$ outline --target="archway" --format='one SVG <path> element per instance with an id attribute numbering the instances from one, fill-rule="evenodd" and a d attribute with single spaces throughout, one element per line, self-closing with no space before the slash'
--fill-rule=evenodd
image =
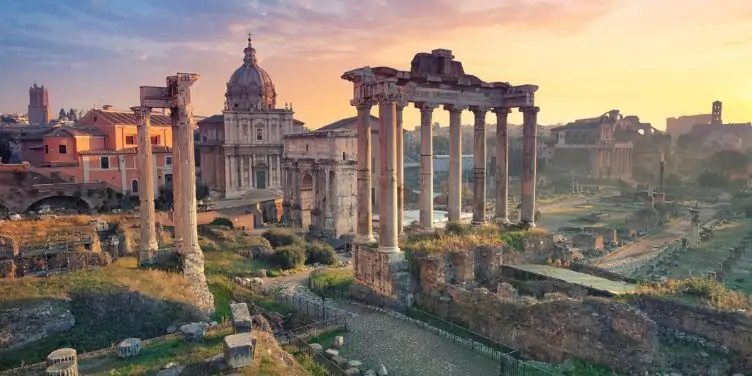
<path id="1" fill-rule="evenodd" d="M 135 179 L 131 181 L 131 189 L 132 193 L 137 194 L 139 193 L 139 184 L 138 180 Z"/>
<path id="2" fill-rule="evenodd" d="M 301 224 L 302 228 L 306 229 L 312 224 L 311 212 L 313 208 L 314 195 L 313 186 L 313 176 L 309 173 L 304 173 L 301 183 L 301 190 L 300 194 L 301 202 Z"/>
<path id="3" fill-rule="evenodd" d="M 40 199 L 30 205 L 24 212 L 37 211 L 46 206 L 53 210 L 75 210 L 79 213 L 88 213 L 91 209 L 90 205 L 84 200 L 77 197 L 65 195 L 59 195 L 57 196 L 52 196 Z"/>

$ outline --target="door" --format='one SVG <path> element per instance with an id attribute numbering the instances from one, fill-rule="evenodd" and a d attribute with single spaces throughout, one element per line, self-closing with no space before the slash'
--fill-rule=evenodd
<path id="1" fill-rule="evenodd" d="M 266 181 L 266 171 L 256 171 L 256 188 L 259 189 L 266 189 L 267 186 Z"/>

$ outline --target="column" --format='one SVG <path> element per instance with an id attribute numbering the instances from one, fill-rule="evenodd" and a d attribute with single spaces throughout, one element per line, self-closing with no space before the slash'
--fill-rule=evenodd
<path id="1" fill-rule="evenodd" d="M 415 104 L 420 110 L 421 117 L 420 134 L 420 208 L 419 221 L 421 229 L 432 229 L 434 217 L 433 208 L 434 197 L 433 190 L 434 185 L 433 172 L 432 112 L 438 106 L 434 104 L 425 103 Z"/>
<path id="2" fill-rule="evenodd" d="M 239 162 L 239 178 L 240 176 L 239 188 L 243 189 L 246 185 L 245 163 L 245 156 L 242 155 L 240 156 L 239 157 L 240 161 Z"/>
<path id="3" fill-rule="evenodd" d="M 494 109 L 496 116 L 496 135 L 497 139 L 496 154 L 496 201 L 495 216 L 498 221 L 505 224 L 509 223 L 508 212 L 508 120 L 508 116 L 510 109 L 502 107 Z"/>
<path id="4" fill-rule="evenodd" d="M 173 223 L 174 231 L 173 248 L 182 254 L 183 250 L 182 246 L 183 240 L 183 229 L 181 222 L 184 215 L 183 211 L 182 190 L 181 192 L 183 170 L 182 157 L 180 142 L 180 131 L 174 120 L 171 128 L 172 136 L 172 154 L 173 162 L 172 167 L 173 175 L 172 179 L 173 209 L 172 219 Z"/>
<path id="5" fill-rule="evenodd" d="M 371 143 L 370 114 L 372 102 L 364 102 L 356 105 L 357 111 L 357 188 L 358 196 L 357 203 L 358 207 L 357 212 L 357 234 L 356 241 L 359 243 L 371 243 L 375 241 L 373 234 L 372 220 L 373 212 L 372 214 L 371 163 L 372 156 L 371 149 Z"/>
<path id="6" fill-rule="evenodd" d="M 379 216 L 379 251 L 389 253 L 399 252 L 398 239 L 398 226 L 397 222 L 398 216 L 397 167 L 397 137 L 396 100 L 389 98 L 382 98 L 379 102 L 379 117 L 380 121 L 379 138 L 380 155 L 382 159 L 379 184 L 380 191 Z"/>
<path id="7" fill-rule="evenodd" d="M 138 166 L 139 170 L 138 177 L 138 182 L 140 205 L 140 214 L 141 226 L 139 252 L 147 252 L 147 257 L 158 249 L 158 244 L 156 239 L 154 194 L 154 175 L 152 147 L 150 137 L 150 121 L 151 109 L 146 107 L 131 107 L 138 119 L 137 129 L 138 133 Z"/>
<path id="8" fill-rule="evenodd" d="M 225 155 L 223 156 L 224 160 L 225 175 L 224 178 L 224 186 L 225 194 L 230 191 L 230 184 L 231 178 L 229 156 Z"/>
<path id="9" fill-rule="evenodd" d="M 453 106 L 445 106 L 444 109 L 450 112 L 450 136 L 449 145 L 450 153 L 448 181 L 448 221 L 459 221 L 462 207 L 462 199 L 461 195 L 462 189 L 462 179 L 461 118 L 461 113 L 464 108 Z"/>
<path id="10" fill-rule="evenodd" d="M 539 107 L 526 107 L 520 109 L 523 113 L 523 170 L 521 200 L 521 221 L 534 227 L 535 203 L 537 172 L 537 114 L 539 111 Z"/>
<path id="11" fill-rule="evenodd" d="M 475 107 L 470 109 L 474 115 L 474 148 L 473 189 L 473 224 L 481 224 L 485 222 L 486 196 L 486 185 L 485 181 L 486 173 L 486 151 L 485 120 L 488 109 Z"/>
<path id="12" fill-rule="evenodd" d="M 403 110 L 406 104 L 407 103 L 398 103 L 396 107 L 396 163 L 397 169 L 396 173 L 397 185 L 397 223 L 398 235 L 402 235 L 404 231 L 404 141 L 403 118 Z"/>

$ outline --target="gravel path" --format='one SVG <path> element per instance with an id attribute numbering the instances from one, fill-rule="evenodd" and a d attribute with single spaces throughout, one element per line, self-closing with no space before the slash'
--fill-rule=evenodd
<path id="1" fill-rule="evenodd" d="M 458 376 L 491 376 L 499 374 L 499 364 L 455 343 L 448 338 L 432 333 L 409 322 L 388 315 L 350 304 L 339 304 L 340 307 L 358 316 L 348 320 L 348 332 L 344 335 L 345 341 L 344 352 L 348 358 L 361 360 L 365 364 L 373 368 L 382 362 L 387 368 L 390 376 L 433 376 L 437 375 Z"/>

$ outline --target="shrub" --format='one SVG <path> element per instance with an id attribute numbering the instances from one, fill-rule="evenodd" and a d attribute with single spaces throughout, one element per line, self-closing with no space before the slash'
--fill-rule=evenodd
<path id="1" fill-rule="evenodd" d="M 234 228 L 233 222 L 230 220 L 226 218 L 222 217 L 216 217 L 208 224 L 211 226 L 220 226 L 227 227 L 231 229 Z"/>
<path id="2" fill-rule="evenodd" d="M 286 246 L 303 244 L 303 238 L 297 234 L 288 229 L 272 228 L 262 235 L 263 237 L 268 240 L 272 247 L 276 248 L 279 247 Z"/>
<path id="3" fill-rule="evenodd" d="M 334 249 L 330 245 L 323 243 L 319 242 L 310 243 L 307 247 L 307 256 L 306 263 L 311 264 L 318 263 L 326 265 L 334 265 L 338 262 L 338 258 L 336 253 Z"/>
<path id="4" fill-rule="evenodd" d="M 463 235 L 468 233 L 469 228 L 460 223 L 455 221 L 451 221 L 446 224 L 446 232 L 447 234 L 458 235 Z"/>
<path id="5" fill-rule="evenodd" d="M 283 269 L 292 269 L 303 265 L 306 258 L 306 252 L 304 248 L 299 245 L 288 245 L 277 248 L 273 255 L 273 263 Z"/>

